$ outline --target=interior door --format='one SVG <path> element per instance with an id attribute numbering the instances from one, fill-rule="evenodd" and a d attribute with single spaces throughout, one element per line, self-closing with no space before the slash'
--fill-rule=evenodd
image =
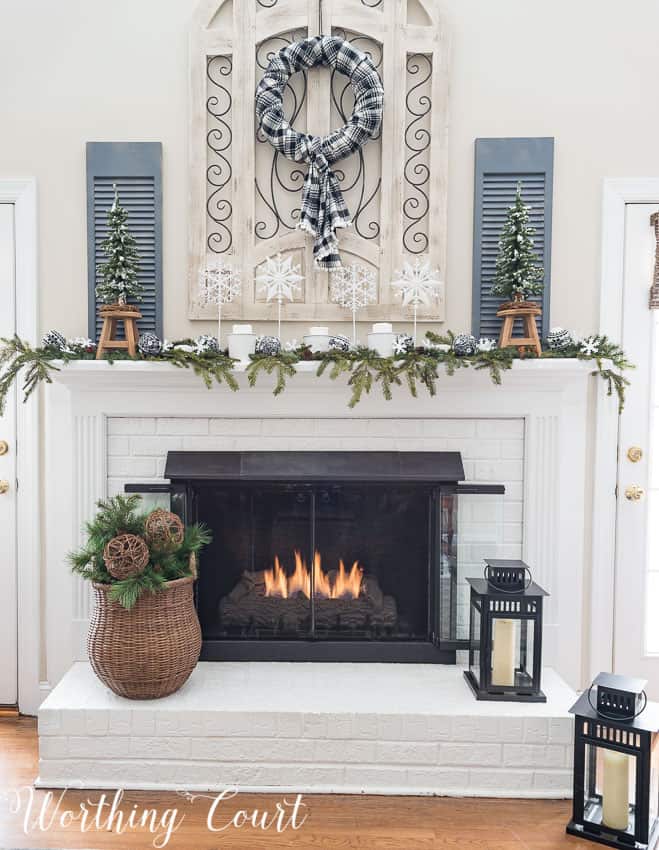
<path id="1" fill-rule="evenodd" d="M 650 310 L 648 305 L 649 289 L 652 281 L 656 244 L 649 217 L 659 209 L 659 205 L 631 204 L 626 207 L 622 343 L 630 361 L 636 366 L 620 423 L 619 442 L 615 590 L 614 660 L 615 672 L 648 679 L 648 696 L 659 700 L 659 310 Z"/>
<path id="2" fill-rule="evenodd" d="M 0 417 L 0 705 L 13 705 L 17 703 L 17 585 L 16 562 L 16 389 L 11 389 L 4 415 Z M 15 263 L 14 208 L 12 204 L 0 204 L 0 337 L 10 337 L 14 335 L 16 326 L 15 299 Z"/>

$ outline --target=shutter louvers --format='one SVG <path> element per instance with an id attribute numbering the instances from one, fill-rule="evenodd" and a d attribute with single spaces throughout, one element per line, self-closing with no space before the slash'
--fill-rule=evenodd
<path id="1" fill-rule="evenodd" d="M 550 285 L 551 277 L 551 235 L 554 139 L 550 138 L 512 138 L 508 139 L 477 139 L 476 145 L 472 318 L 474 336 L 498 338 L 502 321 L 495 314 L 503 299 L 490 293 L 494 277 L 499 240 L 508 209 L 514 201 L 517 184 L 521 183 L 523 200 L 531 209 L 529 217 L 535 231 L 534 241 L 539 261 L 544 267 L 544 294 L 529 299 L 542 305 L 543 313 L 539 330 L 544 337 L 549 328 Z M 514 332 L 521 333 L 521 325 Z"/>
<path id="2" fill-rule="evenodd" d="M 143 317 L 138 323 L 140 332 L 152 331 L 162 337 L 162 188 L 161 177 L 162 147 L 160 143 L 87 143 L 88 242 L 89 332 L 89 336 L 98 340 L 102 323 L 98 317 L 95 287 L 100 277 L 97 271 L 104 258 L 101 245 L 108 233 L 107 214 L 112 204 L 116 184 L 120 202 L 127 210 L 129 227 L 136 241 L 139 254 L 138 276 L 143 288 L 143 299 L 138 305 Z"/>

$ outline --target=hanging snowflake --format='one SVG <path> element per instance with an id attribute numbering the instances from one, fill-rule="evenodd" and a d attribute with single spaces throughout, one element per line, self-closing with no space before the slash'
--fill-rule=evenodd
<path id="1" fill-rule="evenodd" d="M 356 316 L 358 311 L 364 307 L 377 301 L 377 290 L 375 273 L 363 265 L 354 263 L 347 267 L 342 267 L 332 272 L 330 287 L 330 296 L 332 301 L 351 311 L 353 320 L 353 344 L 356 344 Z"/>
<path id="2" fill-rule="evenodd" d="M 488 352 L 494 350 L 497 346 L 497 340 L 490 338 L 480 338 L 478 342 L 478 352 Z"/>
<path id="3" fill-rule="evenodd" d="M 421 255 L 412 262 L 405 262 L 402 271 L 396 271 L 397 279 L 392 282 L 391 287 L 401 296 L 403 307 L 412 307 L 414 316 L 414 342 L 416 346 L 417 311 L 420 306 L 428 307 L 439 300 L 441 289 L 443 284 L 439 277 L 439 270 L 431 268 L 429 258 L 425 255 Z"/>
<path id="4" fill-rule="evenodd" d="M 580 344 L 580 349 L 581 353 L 587 356 L 596 356 L 599 352 L 599 342 L 597 337 L 590 336 L 581 340 Z"/>
<path id="5" fill-rule="evenodd" d="M 221 343 L 221 328 L 222 306 L 233 301 L 241 292 L 242 287 L 240 272 L 222 260 L 214 260 L 200 272 L 199 278 L 198 299 L 200 306 L 217 306 L 218 314 L 218 331 L 217 335 L 218 347 Z"/>
<path id="6" fill-rule="evenodd" d="M 301 292 L 300 282 L 305 279 L 300 273 L 300 265 L 293 265 L 292 255 L 284 258 L 280 252 L 274 257 L 269 257 L 258 267 L 255 279 L 265 297 L 268 302 L 276 300 L 278 305 L 278 337 L 281 338 L 281 305 L 286 301 L 292 302 L 297 294 Z"/>

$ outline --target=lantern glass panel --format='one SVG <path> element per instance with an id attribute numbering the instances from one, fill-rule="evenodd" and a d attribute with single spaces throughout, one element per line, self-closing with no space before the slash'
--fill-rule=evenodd
<path id="1" fill-rule="evenodd" d="M 480 688 L 482 684 L 480 680 L 481 648 L 481 641 L 480 637 L 481 629 L 481 609 L 472 603 L 471 621 L 470 669 Z"/>
<path id="2" fill-rule="evenodd" d="M 652 833 L 653 829 L 657 828 L 659 819 L 659 734 L 652 735 L 651 758 L 650 781 L 649 816 L 649 832 Z"/>
<path id="3" fill-rule="evenodd" d="M 584 787 L 584 821 L 602 827 L 628 833 L 634 836 L 635 828 L 634 818 L 636 806 L 636 780 L 637 760 L 635 756 L 600 746 L 585 744 L 585 763 L 586 781 Z"/>
<path id="4" fill-rule="evenodd" d="M 442 641 L 463 641 L 466 650 L 469 637 L 470 590 L 466 578 L 483 575 L 483 559 L 502 557 L 507 544 L 503 536 L 506 527 L 503 514 L 504 498 L 501 494 L 469 493 L 463 491 L 456 493 L 442 492 L 439 499 L 439 535 L 438 556 L 440 560 L 440 588 L 441 604 L 439 634 Z"/>
<path id="5" fill-rule="evenodd" d="M 495 687 L 526 688 L 532 687 L 533 657 L 535 634 L 535 626 L 534 621 L 503 616 L 495 616 L 492 621 L 491 685 Z"/>

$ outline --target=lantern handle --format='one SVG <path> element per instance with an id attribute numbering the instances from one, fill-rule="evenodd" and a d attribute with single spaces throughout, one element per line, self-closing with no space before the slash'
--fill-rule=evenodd
<path id="1" fill-rule="evenodd" d="M 648 698 L 645 690 L 641 691 L 643 698 L 643 706 L 636 713 L 629 716 L 619 716 L 607 714 L 596 707 L 592 702 L 591 696 L 595 683 L 593 682 L 589 687 L 587 693 L 588 702 L 592 710 L 599 716 L 612 721 L 623 721 L 627 722 L 636 719 L 641 714 L 642 714 L 647 706 Z"/>
<path id="2" fill-rule="evenodd" d="M 513 595 L 516 595 L 527 590 L 533 582 L 533 574 L 528 566 L 523 566 L 524 573 L 528 575 L 528 579 L 524 583 L 522 590 L 518 589 L 514 590 L 507 590 L 491 581 L 488 575 L 488 566 L 486 562 L 483 571 L 483 576 L 489 587 L 498 593 Z"/>

